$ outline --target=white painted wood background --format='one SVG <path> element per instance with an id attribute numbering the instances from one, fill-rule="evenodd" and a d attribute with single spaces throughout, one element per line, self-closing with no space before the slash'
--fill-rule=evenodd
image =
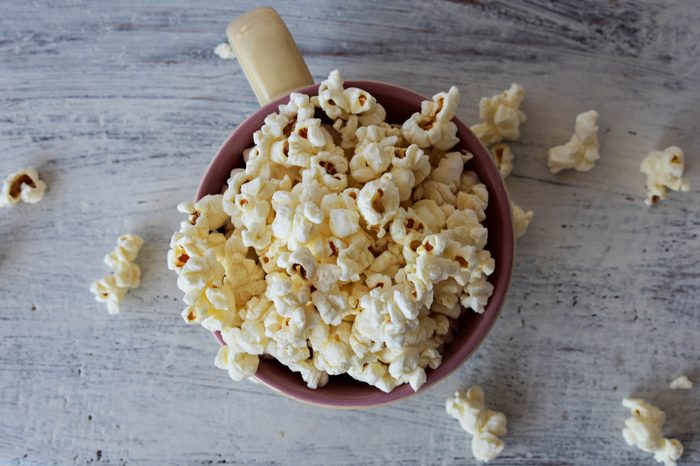
<path id="1" fill-rule="evenodd" d="M 467 437 L 444 411 L 444 401 L 454 390 L 478 381 L 486 390 L 489 403 L 509 416 L 507 446 L 495 464 L 654 465 L 653 458 L 627 446 L 619 433 L 628 414 L 619 403 L 630 393 L 650 398 L 668 413 L 667 432 L 686 444 L 682 464 L 700 464 L 700 390 L 671 392 L 666 383 L 683 372 L 700 382 L 700 104 L 700 3 L 688 1 L 460 1 L 272 2 L 290 27 L 317 81 L 338 66 L 349 78 L 387 80 L 430 94 L 456 83 L 464 96 L 459 116 L 469 123 L 476 119 L 478 99 L 518 82 L 528 91 L 523 108 L 529 117 L 520 142 L 513 145 L 517 163 L 509 184 L 516 202 L 537 212 L 528 234 L 519 241 L 517 265 L 509 300 L 488 340 L 465 366 L 438 387 L 397 405 L 362 412 L 332 411 L 305 406 L 250 383 L 235 383 L 213 365 L 217 344 L 204 330 L 181 322 L 181 294 L 165 264 L 168 239 L 180 220 L 174 206 L 191 197 L 207 163 L 221 142 L 258 105 L 236 62 L 219 60 L 211 50 L 223 40 L 227 22 L 258 2 L 122 1 L 1 1 L 0 6 L 0 171 L 3 175 L 26 165 L 35 165 L 50 187 L 42 204 L 0 210 L 0 465 L 115 465 L 300 464 L 305 465 L 474 464 Z M 89 283 L 109 272 L 101 261 L 123 231 L 141 234 L 147 241 L 138 259 L 143 271 L 142 286 L 128 295 L 119 316 L 110 316 L 88 293 Z M 602 158 L 593 172 L 550 175 L 545 164 L 546 148 L 569 139 L 575 115 L 592 107 L 600 112 Z M 639 162 L 648 151 L 674 144 L 685 148 L 692 189 L 652 209 L 645 208 Z"/>

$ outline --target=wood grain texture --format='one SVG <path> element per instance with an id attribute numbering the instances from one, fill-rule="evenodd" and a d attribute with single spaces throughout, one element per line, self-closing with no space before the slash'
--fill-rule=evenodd
<path id="1" fill-rule="evenodd" d="M 528 121 L 514 150 L 517 163 L 508 183 L 514 200 L 537 213 L 528 233 L 518 242 L 518 260 L 509 299 L 493 332 L 471 360 L 440 386 L 400 404 L 363 412 L 328 411 L 291 402 L 253 383 L 234 383 L 212 364 L 217 345 L 205 331 L 182 324 L 180 294 L 165 262 L 169 237 L 180 221 L 175 204 L 191 197 L 211 156 L 232 129 L 258 106 L 235 61 L 221 61 L 212 53 L 230 20 L 258 2 L 120 1 L 3 1 L 0 5 L 0 171 L 3 175 L 28 164 L 36 167 L 50 187 L 43 202 L 0 212 L 0 465 L 115 465 L 300 464 L 309 465 L 474 464 L 466 435 L 444 412 L 444 400 L 456 389 L 477 382 L 484 387 L 490 404 L 509 415 L 507 446 L 495 465 L 619 465 L 654 464 L 650 457 L 625 445 L 619 432 L 627 415 L 619 402 L 629 393 L 647 397 L 668 413 L 667 432 L 685 443 L 684 465 L 700 465 L 700 391 L 669 391 L 666 383 L 683 372 L 700 382 L 700 142 L 700 4 L 687 1 L 368 1 L 339 3 L 331 1 L 270 2 L 287 22 L 317 82 L 338 66 L 350 78 L 389 81 L 429 94 L 458 84 L 464 100 L 458 116 L 469 122 L 477 118 L 477 100 L 517 82 L 525 86 Z M 100 261 L 121 232 L 140 233 L 146 241 L 138 260 L 143 272 L 141 287 L 127 295 L 121 315 L 111 316 L 89 295 L 89 284 L 109 271 Z M 592 108 L 600 112 L 602 158 L 593 172 L 550 175 L 545 164 L 546 148 L 569 139 L 576 114 Z M 658 208 L 645 209 L 639 163 L 646 152 L 673 144 L 686 150 L 691 193 L 675 194 Z"/>

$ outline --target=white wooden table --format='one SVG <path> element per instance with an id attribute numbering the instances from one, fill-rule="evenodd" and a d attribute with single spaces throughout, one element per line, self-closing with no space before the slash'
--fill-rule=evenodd
<path id="1" fill-rule="evenodd" d="M 628 414 L 619 402 L 629 393 L 647 397 L 668 413 L 667 431 L 687 447 L 682 465 L 700 464 L 700 390 L 669 391 L 666 383 L 681 372 L 700 382 L 700 46 L 700 5 L 694 2 L 465 1 L 353 2 L 342 8 L 332 1 L 272 2 L 290 27 L 317 81 L 339 66 L 349 78 L 391 81 L 430 95 L 455 83 L 462 91 L 461 119 L 476 121 L 478 99 L 518 82 L 525 87 L 527 120 L 520 143 L 513 144 L 517 167 L 508 181 L 515 201 L 537 213 L 528 233 L 518 243 L 518 260 L 509 299 L 493 332 L 469 363 L 435 389 L 397 405 L 362 412 L 325 410 L 297 404 L 252 383 L 235 383 L 212 365 L 217 343 L 201 328 L 185 326 L 180 317 L 181 295 L 165 263 L 169 237 L 180 221 L 175 204 L 190 197 L 217 145 L 258 105 L 236 62 L 219 60 L 213 53 L 229 21 L 258 2 L 211 2 L 197 6 L 185 1 L 3 1 L 0 5 L 0 172 L 4 175 L 26 165 L 36 166 L 50 187 L 43 203 L 0 210 L 0 465 L 29 465 L 386 464 L 473 464 L 467 437 L 444 411 L 444 400 L 456 389 L 477 382 L 485 388 L 490 404 L 508 415 L 507 447 L 495 464 L 556 464 L 611 465 L 655 464 L 651 457 L 627 446 L 619 433 Z M 138 260 L 143 272 L 141 287 L 128 295 L 119 316 L 110 316 L 88 293 L 89 283 L 109 272 L 100 259 L 127 230 L 147 239 Z M 545 165 L 546 148 L 569 139 L 576 114 L 592 108 L 600 112 L 602 158 L 593 172 L 550 175 Z M 692 192 L 674 195 L 657 208 L 645 209 L 640 161 L 647 152 L 674 144 L 685 149 Z"/>

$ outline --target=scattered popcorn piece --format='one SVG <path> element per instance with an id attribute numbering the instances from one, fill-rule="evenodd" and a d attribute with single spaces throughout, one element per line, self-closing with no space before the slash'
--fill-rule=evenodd
<path id="1" fill-rule="evenodd" d="M 495 271 L 495 261 L 485 248 L 488 233 L 483 224 L 490 194 L 475 172 L 463 170 L 473 155 L 465 151 L 449 151 L 458 141 L 453 118 L 459 102 L 459 91 L 454 87 L 422 103 L 421 110 L 402 126 L 386 123 L 386 110 L 363 89 L 345 88 L 342 76 L 336 69 L 320 86 L 318 97 L 292 93 L 288 102 L 266 117 L 263 126 L 253 136 L 254 146 L 242 152 L 247 166 L 232 170 L 224 192 L 177 206 L 186 217 L 172 237 L 167 266 L 178 275 L 177 286 L 185 293 L 183 319 L 189 324 L 200 324 L 210 331 L 220 331 L 226 346 L 218 351 L 215 363 L 237 381 L 253 378 L 262 357 L 272 357 L 299 375 L 310 389 L 324 386 L 331 376 L 344 374 L 388 392 L 404 382 L 417 392 L 426 381 L 426 370 L 440 366 L 443 346 L 452 338 L 453 322 L 466 308 L 482 314 L 494 289 L 487 279 Z M 124 265 L 109 283 L 99 284 L 106 300 L 118 301 L 121 287 L 138 281 L 134 268 Z M 333 122 L 332 127 L 316 117 L 321 111 Z M 110 264 L 129 250 L 110 254 Z"/>
<path id="2" fill-rule="evenodd" d="M 471 444 L 473 454 L 478 461 L 487 462 L 497 457 L 503 449 L 505 444 L 499 437 L 506 435 L 507 431 L 506 425 L 507 421 L 505 414 L 485 408 L 484 391 L 479 386 L 475 385 L 465 392 L 456 392 L 453 397 L 449 398 L 446 403 L 446 410 L 448 414 L 458 420 L 465 431 L 473 436 Z"/>
<path id="3" fill-rule="evenodd" d="M 684 170 L 684 155 L 682 150 L 675 146 L 671 146 L 661 151 L 654 151 L 648 154 L 641 163 L 640 171 L 647 176 L 646 184 L 647 198 L 644 202 L 649 206 L 656 204 L 659 200 L 666 200 L 668 188 L 675 191 L 689 191 L 690 187 L 688 180 L 682 178 Z"/>
<path id="4" fill-rule="evenodd" d="M 129 234 L 124 234 L 118 238 L 116 247 L 112 252 L 105 256 L 104 261 L 110 268 L 116 268 L 119 263 L 129 262 L 133 262 L 136 258 L 140 249 L 143 244 L 143 239 L 135 235 Z"/>
<path id="5" fill-rule="evenodd" d="M 665 420 L 664 412 L 645 401 L 637 398 L 626 398 L 622 402 L 623 406 L 630 409 L 632 416 L 626 420 L 622 433 L 624 438 L 628 445 L 636 447 L 648 453 L 653 453 L 656 461 L 667 466 L 675 466 L 678 459 L 683 455 L 683 445 L 677 439 L 668 439 L 663 437 L 662 430 Z"/>
<path id="6" fill-rule="evenodd" d="M 114 276 L 112 275 L 92 283 L 90 290 L 95 296 L 95 300 L 99 302 L 107 303 L 108 313 L 112 315 L 119 313 L 119 306 L 128 289 L 117 286 Z"/>
<path id="7" fill-rule="evenodd" d="M 692 389 L 694 384 L 690 381 L 688 377 L 684 375 L 682 375 L 673 380 L 669 385 L 670 388 L 674 390 L 679 389 L 683 389 L 687 390 Z"/>
<path id="8" fill-rule="evenodd" d="M 513 224 L 514 230 L 516 237 L 520 237 L 525 234 L 534 215 L 532 211 L 525 212 L 520 206 L 511 202 L 512 213 L 513 219 Z"/>
<path id="9" fill-rule="evenodd" d="M 143 243 L 143 239 L 138 236 L 130 234 L 124 234 L 118 238 L 116 248 L 104 257 L 104 261 L 113 271 L 112 275 L 95 282 L 90 286 L 90 290 L 95 296 L 95 301 L 107 303 L 109 314 L 118 314 L 120 305 L 128 290 L 139 286 L 140 278 L 140 267 L 133 263 Z"/>
<path id="10" fill-rule="evenodd" d="M 215 47 L 214 52 L 219 58 L 224 59 L 234 59 L 235 55 L 230 45 L 226 42 L 227 43 L 220 43 Z"/>
<path id="11" fill-rule="evenodd" d="M 509 146 L 499 142 L 503 139 L 515 140 L 519 138 L 519 125 L 527 120 L 525 114 L 518 108 L 524 97 L 524 91 L 521 86 L 514 84 L 510 88 L 499 95 L 488 98 L 482 98 L 480 102 L 480 112 L 483 122 L 471 127 L 476 136 L 486 145 L 493 144 L 489 151 L 498 169 L 502 179 L 504 180 L 512 173 L 514 156 Z M 516 237 L 520 237 L 524 235 L 534 215 L 532 211 L 525 212 L 517 205 L 511 202 L 514 229 Z"/>
<path id="12" fill-rule="evenodd" d="M 576 117 L 574 133 L 566 144 L 554 147 L 548 150 L 548 163 L 551 173 L 557 173 L 564 169 L 574 169 L 578 171 L 590 171 L 594 166 L 596 161 L 600 158 L 599 149 L 599 143 L 597 135 L 598 128 L 597 124 L 598 114 L 594 109 L 580 114 Z"/>
<path id="13" fill-rule="evenodd" d="M 512 151 L 508 145 L 501 143 L 492 146 L 490 152 L 497 166 L 502 179 L 506 179 L 512 171 L 513 167 L 513 161 L 514 157 Z"/>
<path id="14" fill-rule="evenodd" d="M 486 145 L 494 144 L 504 140 L 517 140 L 520 136 L 519 126 L 527 120 L 526 116 L 519 108 L 524 98 L 524 89 L 519 84 L 512 84 L 510 88 L 497 95 L 488 98 L 484 97 L 480 100 L 479 109 L 482 122 L 472 126 L 471 129 L 478 138 Z"/>
<path id="15" fill-rule="evenodd" d="M 0 195 L 0 207 L 5 207 L 17 204 L 20 200 L 24 202 L 33 204 L 38 202 L 43 198 L 46 188 L 46 184 L 40 180 L 37 172 L 34 168 L 28 167 L 8 176 L 4 181 Z"/>

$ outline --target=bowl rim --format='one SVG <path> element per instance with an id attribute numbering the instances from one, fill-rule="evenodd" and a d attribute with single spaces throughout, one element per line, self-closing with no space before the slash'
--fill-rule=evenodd
<path id="1" fill-rule="evenodd" d="M 505 302 L 512 278 L 515 254 L 515 238 L 512 223 L 511 207 L 507 189 L 488 151 L 468 127 L 455 116 L 452 121 L 458 126 L 458 134 L 467 134 L 472 147 L 477 147 L 476 151 L 470 149 L 473 155 L 489 161 L 486 167 L 496 184 L 497 190 L 489 189 L 489 205 L 493 202 L 500 204 L 500 211 L 508 214 L 499 223 L 503 237 L 503 245 L 497 266 L 505 273 L 505 278 L 494 284 L 494 290 L 480 319 L 473 331 L 456 349 L 447 362 L 443 360 L 438 368 L 428 371 L 426 383 L 417 391 L 402 389 L 409 384 L 401 384 L 387 394 L 376 388 L 380 400 L 373 396 L 366 399 L 334 400 L 324 396 L 322 387 L 315 390 L 307 389 L 301 392 L 295 387 L 269 380 L 259 366 L 255 378 L 257 382 L 288 398 L 310 405 L 318 407 L 340 409 L 364 409 L 387 405 L 421 394 L 446 379 L 466 362 L 484 341 L 492 329 Z M 206 169 L 196 191 L 195 202 L 207 194 L 212 194 L 211 186 L 221 165 L 225 163 L 224 158 L 229 157 L 239 137 L 249 139 L 258 128 L 248 128 L 253 120 L 277 111 L 279 105 L 289 102 L 290 93 L 271 101 L 245 118 L 230 134 L 216 152 Z M 376 80 L 349 80 L 345 82 L 345 87 L 373 88 L 377 87 L 384 88 L 387 92 L 398 93 L 400 99 L 405 100 L 418 98 L 422 101 L 431 99 L 411 89 Z M 319 84 L 312 84 L 292 92 L 316 96 Z M 214 336 L 220 344 L 224 344 L 219 332 L 213 332 Z M 266 360 L 261 359 L 261 365 Z"/>

